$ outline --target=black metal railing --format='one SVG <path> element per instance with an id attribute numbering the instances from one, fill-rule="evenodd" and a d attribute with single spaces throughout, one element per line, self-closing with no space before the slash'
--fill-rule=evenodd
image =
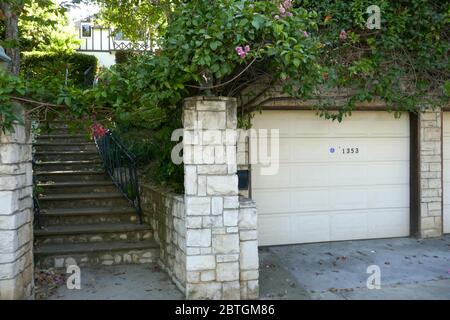
<path id="1" fill-rule="evenodd" d="M 38 198 L 38 191 L 37 180 L 34 174 L 35 173 L 35 169 L 36 163 L 34 152 L 32 154 L 32 160 L 33 180 L 33 195 L 32 193 L 33 201 L 33 208 L 34 220 L 33 218 L 34 223 L 34 227 L 38 228 L 42 228 L 41 214 L 41 210 Z"/>
<path id="2" fill-rule="evenodd" d="M 41 215 L 41 211 L 39 201 L 37 196 L 33 194 L 33 205 L 34 221 L 34 225 L 35 227 L 40 229 L 42 228 Z"/>
<path id="3" fill-rule="evenodd" d="M 116 138 L 110 130 L 108 130 L 105 135 L 94 138 L 98 150 L 102 158 L 105 169 L 115 184 L 121 192 L 133 205 L 139 217 L 140 223 L 142 223 L 142 212 L 139 191 L 138 178 L 137 173 L 135 156 Z"/>

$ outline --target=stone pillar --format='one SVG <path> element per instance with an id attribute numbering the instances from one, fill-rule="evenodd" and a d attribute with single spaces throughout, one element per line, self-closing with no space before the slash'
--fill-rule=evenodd
<path id="1" fill-rule="evenodd" d="M 250 199 L 244 198 L 240 198 L 239 223 L 240 245 L 240 275 L 241 295 L 241 299 L 257 299 L 259 296 L 259 266 L 257 221 L 257 211 L 255 202 Z"/>
<path id="2" fill-rule="evenodd" d="M 32 148 L 29 127 L 17 124 L 13 126 L 16 132 L 5 134 L 0 132 L 0 300 L 9 299 L 25 299 L 32 298 L 34 285 L 33 276 L 33 243 L 32 234 L 33 230 L 32 223 L 32 175 L 31 152 Z"/>
<path id="3" fill-rule="evenodd" d="M 420 203 L 419 226 L 419 232 L 418 236 L 422 238 L 437 237 L 442 235 L 442 222 L 443 208 L 442 203 L 443 199 L 442 188 L 442 127 L 441 110 L 428 110 L 419 114 L 419 138 L 420 169 L 419 176 L 420 188 L 419 199 Z"/>
<path id="4" fill-rule="evenodd" d="M 240 299 L 240 265 L 241 257 L 238 221 L 239 214 L 238 182 L 236 161 L 237 107 L 236 100 L 232 98 L 218 97 L 193 97 L 185 100 L 183 114 L 184 133 L 183 138 L 183 151 L 185 175 L 186 251 L 186 295 L 188 299 Z"/>

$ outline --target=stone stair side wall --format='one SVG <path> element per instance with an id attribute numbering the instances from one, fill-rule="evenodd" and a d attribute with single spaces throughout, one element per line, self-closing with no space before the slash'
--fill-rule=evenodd
<path id="1" fill-rule="evenodd" d="M 21 299 L 28 299 L 33 298 L 34 293 L 33 268 L 33 241 L 32 232 L 33 228 L 32 193 L 32 168 L 31 159 L 32 149 L 29 124 L 25 125 L 14 124 L 14 132 L 6 134 L 0 131 L 0 300 Z"/>
<path id="2" fill-rule="evenodd" d="M 183 196 L 174 194 L 160 188 L 147 184 L 141 184 L 140 188 L 142 208 L 144 217 L 144 222 L 150 224 L 154 232 L 154 237 L 160 246 L 160 255 L 159 264 L 169 275 L 180 290 L 185 293 L 186 279 L 186 247 L 185 206 Z"/>

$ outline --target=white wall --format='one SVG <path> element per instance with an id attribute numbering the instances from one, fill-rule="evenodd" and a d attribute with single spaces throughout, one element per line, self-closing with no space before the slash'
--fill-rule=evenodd
<path id="1" fill-rule="evenodd" d="M 114 51 L 110 53 L 111 52 L 94 52 L 84 51 L 80 53 L 91 55 L 92 55 L 96 56 L 98 60 L 99 66 L 104 67 L 109 67 L 115 64 L 115 53 Z"/>

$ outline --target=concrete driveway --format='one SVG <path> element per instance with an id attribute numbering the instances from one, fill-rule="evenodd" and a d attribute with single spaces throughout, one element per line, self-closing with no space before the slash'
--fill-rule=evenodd
<path id="1" fill-rule="evenodd" d="M 324 243 L 267 247 L 260 248 L 260 281 L 261 299 L 420 299 L 450 299 L 450 235 L 441 238 L 421 240 L 413 238 L 404 238 Z M 380 268 L 380 282 L 381 288 L 369 290 L 366 285 L 368 277 L 367 268 L 373 264 Z"/>
<path id="2" fill-rule="evenodd" d="M 126 265 L 91 267 L 86 267 L 81 269 L 81 288 L 78 290 L 69 290 L 65 284 L 61 285 L 48 299 L 53 300 L 154 300 L 180 300 L 185 298 L 172 282 L 166 273 L 161 270 L 156 264 L 142 264 L 140 265 Z"/>

